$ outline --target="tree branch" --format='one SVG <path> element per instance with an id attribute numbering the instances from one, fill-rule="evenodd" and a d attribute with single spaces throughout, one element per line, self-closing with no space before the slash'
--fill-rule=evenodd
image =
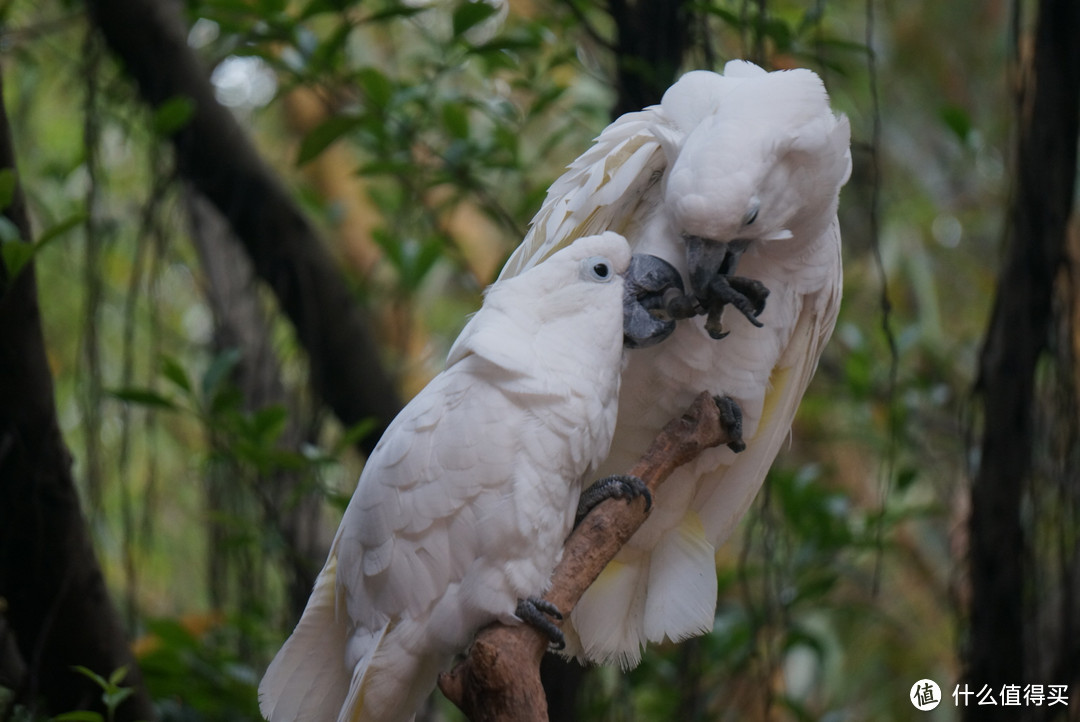
<path id="1" fill-rule="evenodd" d="M 170 137 L 176 150 L 178 172 L 222 213 L 243 245 L 260 278 L 270 286 L 308 355 L 313 389 L 347 427 L 371 418 L 378 420 L 380 433 L 402 407 L 391 381 L 380 362 L 370 325 L 329 253 L 296 202 L 262 160 L 233 115 L 216 101 L 207 73 L 186 42 L 185 27 L 173 0 L 86 0 L 93 19 L 110 47 L 137 83 L 142 99 L 155 109 L 173 98 L 189 98 L 195 106 L 191 120 Z M 375 432 L 360 442 L 369 451 L 380 434 Z"/>
<path id="2" fill-rule="evenodd" d="M 539 665 L 548 645 L 548 639 L 542 632 L 526 624 L 512 626 L 496 623 L 480 631 L 466 659 L 439 679 L 439 688 L 474 722 L 547 722 L 547 709 L 539 675 Z M 566 541 L 562 560 L 553 572 L 551 587 L 543 597 L 568 615 L 587 589 L 648 516 L 643 498 L 627 503 L 613 498 L 601 504 L 582 521 Z M 684 415 L 668 423 L 629 473 L 642 479 L 653 494 L 675 469 L 693 459 L 705 449 L 740 440 L 738 432 L 727 428 L 715 399 L 707 392 L 702 392 Z"/>

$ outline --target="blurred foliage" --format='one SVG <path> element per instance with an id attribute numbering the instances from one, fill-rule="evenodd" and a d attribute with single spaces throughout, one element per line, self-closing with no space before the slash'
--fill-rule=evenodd
<path id="1" fill-rule="evenodd" d="M 594 670 L 582 705 L 593 720 L 907 719 L 910 683 L 929 676 L 948 690 L 957 678 L 957 603 L 965 587 L 954 571 L 963 546 L 966 402 L 989 304 L 1006 192 L 1010 104 L 1006 92 L 1008 5 L 908 2 L 704 0 L 688 5 L 695 16 L 686 67 L 719 67 L 731 57 L 758 57 L 773 67 L 809 66 L 823 75 L 838 109 L 852 118 L 855 170 L 841 200 L 846 282 L 841 319 L 792 434 L 740 539 L 717 555 L 722 593 L 712 636 L 652 650 L 634 671 Z M 188 238 L 185 201 L 160 138 L 186 122 L 192 109 L 180 98 L 149 114 L 99 47 L 78 8 L 63 0 L 14 0 L 0 7 L 7 87 L 22 177 L 39 234 L 33 247 L 61 421 L 86 488 L 88 512 L 110 584 L 125 601 L 138 657 L 165 720 L 257 720 L 254 691 L 262 669 L 295 620 L 281 569 L 290 552 L 278 526 L 267 522 L 264 480 L 284 471 L 301 473 L 295 496 L 315 492 L 327 498 L 329 535 L 362 465 L 349 449 L 356 433 L 319 416 L 313 437 L 299 447 L 284 445 L 285 406 L 247 408 L 235 382 L 237 356 L 213 345 L 215 320 L 203 292 L 207 283 Z M 220 99 L 247 123 L 259 146 L 333 244 L 358 296 L 378 321 L 386 357 L 407 396 L 438 370 L 449 344 L 524 231 L 550 183 L 609 121 L 612 23 L 597 3 L 514 0 L 507 4 L 449 0 L 188 0 L 189 42 L 210 66 Z M 270 342 L 290 393 L 305 395 L 303 359 L 288 327 L 275 316 Z M 206 505 L 207 480 L 224 461 L 238 500 L 225 511 Z M 241 575 L 244 564 L 259 598 L 214 595 L 214 574 Z M 234 563 L 212 572 L 209 559 L 240 549 Z M 12 245 L 0 227 L 5 263 L 28 247 Z"/>

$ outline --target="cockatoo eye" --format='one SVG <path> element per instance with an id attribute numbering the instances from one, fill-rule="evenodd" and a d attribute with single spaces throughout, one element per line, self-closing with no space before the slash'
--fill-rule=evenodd
<path id="1" fill-rule="evenodd" d="M 609 282 L 615 275 L 612 270 L 612 264 L 607 258 L 600 256 L 594 256 L 581 261 L 581 275 L 583 279 L 604 283 Z"/>
<path id="2" fill-rule="evenodd" d="M 757 217 L 760 209 L 760 202 L 756 199 L 754 199 L 746 213 L 743 220 L 743 225 L 746 226 L 753 224 Z"/>

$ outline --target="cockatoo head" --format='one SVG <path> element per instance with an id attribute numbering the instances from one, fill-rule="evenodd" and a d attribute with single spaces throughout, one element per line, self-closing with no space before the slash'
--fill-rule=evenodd
<path id="1" fill-rule="evenodd" d="M 660 138 L 671 165 L 666 177 L 665 204 L 685 242 L 692 289 L 706 308 L 709 285 L 718 276 L 731 277 L 741 256 L 753 247 L 780 242 L 801 243 L 816 240 L 835 216 L 839 188 L 850 174 L 849 129 L 846 117 L 833 115 L 825 89 L 817 75 L 807 69 L 768 73 L 748 63 L 728 64 L 725 75 L 700 71 L 688 73 L 667 91 L 661 105 L 674 128 L 662 131 Z"/>
<path id="2" fill-rule="evenodd" d="M 627 241 L 620 234 L 609 231 L 598 235 L 582 237 L 555 253 L 545 262 L 529 269 L 519 276 L 503 280 L 489 291 L 489 298 L 505 287 L 528 283 L 528 291 L 545 300 L 542 307 L 545 315 L 556 318 L 569 318 L 576 314 L 587 313 L 598 303 L 605 302 L 592 286 L 612 284 L 612 294 L 621 294 L 623 318 L 623 340 L 625 348 L 639 348 L 654 345 L 670 335 L 675 329 L 675 320 L 657 312 L 672 292 L 681 294 L 684 287 L 679 273 L 672 265 L 657 257 L 645 254 L 631 254 Z"/>

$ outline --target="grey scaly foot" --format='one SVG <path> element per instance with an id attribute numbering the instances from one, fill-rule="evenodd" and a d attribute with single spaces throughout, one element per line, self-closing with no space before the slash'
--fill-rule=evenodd
<path id="1" fill-rule="evenodd" d="M 735 400 L 727 396 L 713 396 L 719 410 L 721 422 L 730 439 L 726 446 L 736 452 L 742 452 L 746 447 L 742 434 L 742 414 L 741 409 Z"/>
<path id="2" fill-rule="evenodd" d="M 703 303 L 707 309 L 706 329 L 714 339 L 721 339 L 728 335 L 721 323 L 721 316 L 725 307 L 732 305 L 753 325 L 760 328 L 763 324 L 757 318 L 764 310 L 769 291 L 761 282 L 750 278 L 720 275 L 714 278 L 710 283 Z"/>
<path id="3" fill-rule="evenodd" d="M 652 496 L 644 481 L 637 477 L 629 475 L 614 475 L 598 480 L 581 493 L 575 520 L 575 528 L 584 517 L 603 501 L 612 498 L 624 499 L 628 501 L 641 497 L 645 499 L 645 508 L 647 513 L 651 509 L 652 501 Z"/>
<path id="4" fill-rule="evenodd" d="M 562 621 L 563 615 L 555 605 L 541 598 L 533 597 L 519 601 L 515 611 L 517 617 L 545 634 L 548 638 L 551 646 L 556 650 L 562 650 L 566 647 L 565 638 L 562 631 L 551 619 Z"/>

